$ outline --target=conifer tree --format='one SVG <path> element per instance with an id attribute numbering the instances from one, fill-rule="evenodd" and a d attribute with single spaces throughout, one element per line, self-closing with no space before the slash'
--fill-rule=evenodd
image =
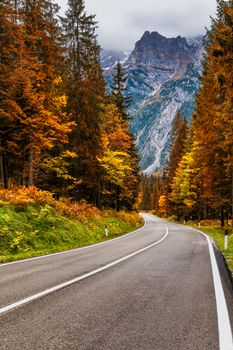
<path id="1" fill-rule="evenodd" d="M 131 162 L 131 173 L 130 182 L 126 179 L 125 189 L 124 194 L 119 197 L 119 203 L 129 209 L 132 209 L 137 197 L 139 193 L 139 185 L 140 181 L 139 172 L 139 159 L 134 136 L 130 130 L 130 125 L 129 123 L 131 118 L 128 113 L 128 109 L 130 106 L 132 100 L 130 96 L 126 96 L 127 94 L 127 86 L 126 88 L 127 77 L 120 62 L 118 61 L 115 68 L 115 73 L 113 76 L 112 91 L 110 97 L 113 102 L 116 106 L 121 116 L 122 120 L 126 123 L 128 131 L 130 138 L 130 145 L 129 154 Z"/>
<path id="2" fill-rule="evenodd" d="M 187 123 L 186 118 L 182 119 L 179 111 L 176 116 L 173 124 L 172 133 L 172 142 L 169 159 L 167 169 L 168 185 L 168 189 L 169 193 L 171 190 L 171 186 L 173 179 L 174 176 L 179 163 L 185 151 L 185 145 L 187 137 Z"/>
<path id="3" fill-rule="evenodd" d="M 66 16 L 63 20 L 67 50 L 64 75 L 66 83 L 66 90 L 68 97 L 68 111 L 71 115 L 77 126 L 73 128 L 69 143 L 70 150 L 75 152 L 79 157 L 72 162 L 71 171 L 72 176 L 79 180 L 79 186 L 73 190 L 72 195 L 79 199 L 83 198 L 97 205 L 99 204 L 99 184 L 100 170 L 97 158 L 100 154 L 100 133 L 99 128 L 100 122 L 99 117 L 101 110 L 100 106 L 105 96 L 105 86 L 99 61 L 99 56 L 100 48 L 96 39 L 96 27 L 95 16 L 86 14 L 84 0 L 69 0 Z"/>
<path id="4" fill-rule="evenodd" d="M 112 89 L 111 96 L 113 101 L 117 107 L 124 120 L 129 120 L 130 118 L 129 113 L 128 115 L 127 110 L 131 104 L 132 98 L 128 96 L 127 98 L 126 93 L 127 89 L 126 87 L 126 83 L 128 78 L 124 71 L 120 61 L 118 61 L 115 68 L 115 73 L 113 76 L 113 82 L 111 87 Z"/>

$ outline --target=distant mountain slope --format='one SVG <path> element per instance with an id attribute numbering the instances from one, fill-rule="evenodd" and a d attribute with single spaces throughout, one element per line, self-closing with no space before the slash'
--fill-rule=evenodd
<path id="1" fill-rule="evenodd" d="M 130 52 L 120 51 L 106 50 L 102 50 L 100 56 L 102 68 L 105 70 L 110 69 L 112 69 L 117 62 L 119 60 L 124 63 L 128 58 L 130 54 Z"/>
<path id="2" fill-rule="evenodd" d="M 203 54 L 203 48 L 200 40 L 187 40 L 179 36 L 176 38 L 166 38 L 156 32 L 149 33 L 147 30 L 142 37 L 136 44 L 134 50 L 128 58 L 116 54 L 107 69 L 103 65 L 105 73 L 106 81 L 110 84 L 114 63 L 114 59 L 123 61 L 123 65 L 128 75 L 128 94 L 132 96 L 133 100 L 130 112 L 134 117 L 132 124 L 132 129 L 136 137 L 141 159 L 141 168 L 148 174 L 162 167 L 166 164 L 168 157 L 171 134 L 171 126 L 177 111 L 180 109 L 182 114 L 190 118 L 195 106 L 195 97 L 199 87 L 199 77 L 201 73 L 201 61 Z"/>
<path id="3" fill-rule="evenodd" d="M 112 75 L 114 72 L 114 67 L 119 60 L 123 66 L 131 54 L 130 52 L 121 51 L 105 50 L 101 50 L 100 57 L 101 61 L 101 65 L 104 71 L 105 79 L 107 83 L 107 91 L 110 92 L 110 87 L 112 80 Z"/>

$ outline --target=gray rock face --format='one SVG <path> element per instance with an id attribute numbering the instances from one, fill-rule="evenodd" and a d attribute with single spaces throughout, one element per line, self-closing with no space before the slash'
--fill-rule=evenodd
<path id="1" fill-rule="evenodd" d="M 199 77 L 201 73 L 201 60 L 203 56 L 203 49 L 201 40 L 187 40 L 179 36 L 176 38 L 166 38 L 156 32 L 151 33 L 146 31 L 140 40 L 136 43 L 135 47 L 130 56 L 123 59 L 123 65 L 128 76 L 127 86 L 129 95 L 133 97 L 133 101 L 129 112 L 134 117 L 132 123 L 132 129 L 136 137 L 141 161 L 141 168 L 148 174 L 163 167 L 167 163 L 171 136 L 171 129 L 172 123 L 178 110 L 189 119 L 195 107 L 195 97 L 199 87 Z M 113 71 L 113 67 L 105 69 L 105 76 L 108 83 L 110 83 Z"/>
<path id="2" fill-rule="evenodd" d="M 129 56 L 130 54 L 130 52 L 120 51 L 106 50 L 102 50 L 100 54 L 101 64 L 101 65 L 104 70 L 113 69 L 113 68 L 117 62 L 119 60 L 124 63 Z"/>
<path id="3" fill-rule="evenodd" d="M 114 68 L 117 62 L 120 61 L 123 66 L 124 66 L 131 53 L 131 52 L 120 51 L 106 50 L 101 50 L 100 56 L 101 64 L 101 65 L 103 69 L 105 78 L 107 85 L 107 91 L 108 93 L 112 92 L 110 87 L 112 82 L 112 76 L 114 72 Z"/>

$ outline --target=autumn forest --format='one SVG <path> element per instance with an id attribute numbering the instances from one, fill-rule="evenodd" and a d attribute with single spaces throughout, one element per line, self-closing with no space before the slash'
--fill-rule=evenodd
<path id="1" fill-rule="evenodd" d="M 130 117 L 127 112 L 131 99 L 125 96 L 125 85 L 127 78 L 120 63 L 116 64 L 111 94 L 107 96 L 105 83 L 100 63 L 100 47 L 97 41 L 95 16 L 86 14 L 84 0 L 69 0 L 65 17 L 59 17 L 59 8 L 50 0 L 2 0 L 0 4 L 0 36 L 1 40 L 0 55 L 0 167 L 2 188 L 9 189 L 24 186 L 35 186 L 40 189 L 52 192 L 55 197 L 67 196 L 77 201 L 83 200 L 98 207 L 133 210 L 139 207 L 167 216 L 175 215 L 178 220 L 186 217 L 200 220 L 204 218 L 220 218 L 222 223 L 233 216 L 233 74 L 232 66 L 233 54 L 233 1 L 218 0 L 217 15 L 204 39 L 206 53 L 204 59 L 200 90 L 197 96 L 195 112 L 190 125 L 178 111 L 173 126 L 169 161 L 165 169 L 161 169 L 148 178 L 139 173 L 138 158 L 134 137 L 130 129 Z"/>
<path id="2" fill-rule="evenodd" d="M 21 186 L 33 186 L 52 192 L 56 198 L 63 196 L 71 197 L 77 201 L 84 200 L 98 207 L 126 208 L 131 211 L 138 197 L 139 181 L 138 161 L 133 136 L 129 128 L 129 117 L 127 113 L 129 99 L 124 97 L 125 76 L 120 63 L 116 66 L 111 96 L 106 96 L 105 84 L 99 60 L 100 48 L 96 38 L 96 27 L 95 16 L 86 15 L 84 0 L 70 1 L 64 18 L 58 16 L 59 7 L 50 0 L 3 0 L 0 4 L 0 35 L 1 39 L 0 58 L 0 114 L 1 118 L 0 141 L 1 158 L 0 162 L 2 187 L 6 189 Z"/>

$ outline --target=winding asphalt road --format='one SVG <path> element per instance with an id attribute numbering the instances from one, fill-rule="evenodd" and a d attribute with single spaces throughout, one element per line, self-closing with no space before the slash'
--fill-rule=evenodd
<path id="1" fill-rule="evenodd" d="M 166 222 L 144 213 L 146 226 L 135 232 L 105 243 L 72 251 L 14 263 L 0 265 L 0 349 L 19 350 L 56 349 L 73 350 L 201 350 L 232 350 L 233 300 L 232 286 L 221 255 L 205 236 L 184 226 Z"/>

